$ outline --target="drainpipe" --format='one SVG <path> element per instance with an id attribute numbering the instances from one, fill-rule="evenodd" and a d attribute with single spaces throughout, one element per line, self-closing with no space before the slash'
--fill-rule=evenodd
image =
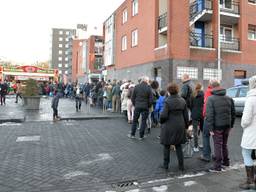
<path id="1" fill-rule="evenodd" d="M 220 0 L 218 0 L 218 51 L 217 55 L 218 59 L 217 57 L 218 65 L 218 80 L 219 80 L 223 79 L 221 77 L 221 46 L 220 31 Z"/>

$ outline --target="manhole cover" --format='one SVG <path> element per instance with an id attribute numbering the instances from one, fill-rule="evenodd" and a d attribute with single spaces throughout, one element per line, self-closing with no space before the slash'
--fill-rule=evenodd
<path id="1" fill-rule="evenodd" d="M 135 180 L 131 180 L 129 181 L 125 181 L 112 184 L 112 187 L 115 188 L 119 188 L 119 189 L 132 187 L 133 186 L 137 186 L 138 184 L 139 183 Z"/>

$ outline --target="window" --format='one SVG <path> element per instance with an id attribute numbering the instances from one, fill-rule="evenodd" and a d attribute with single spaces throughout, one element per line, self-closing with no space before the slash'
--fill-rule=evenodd
<path id="1" fill-rule="evenodd" d="M 133 0 L 132 5 L 132 16 L 134 16 L 138 14 L 138 0 Z"/>
<path id="2" fill-rule="evenodd" d="M 190 77 L 190 78 L 194 79 L 198 79 L 198 68 L 192 67 L 177 67 L 177 77 L 178 79 L 182 79 L 182 78 L 184 74 L 188 74 Z"/>
<path id="3" fill-rule="evenodd" d="M 220 27 L 220 31 L 221 41 L 226 42 L 232 42 L 233 34 L 233 30 L 232 26 L 227 25 L 223 25 Z"/>
<path id="4" fill-rule="evenodd" d="M 126 8 L 123 12 L 122 17 L 122 22 L 123 24 L 127 22 L 128 18 L 128 12 Z"/>
<path id="5" fill-rule="evenodd" d="M 69 44 L 67 44 L 66 43 L 65 48 L 69 48 Z"/>
<path id="6" fill-rule="evenodd" d="M 232 97 L 230 98 L 235 98 L 237 96 L 238 88 L 229 88 L 231 89 L 227 89 L 227 96 Z"/>
<path id="7" fill-rule="evenodd" d="M 220 71 L 220 78 L 218 78 L 219 74 L 218 76 L 218 69 L 208 68 L 204 68 L 203 71 L 203 79 L 205 80 L 220 79 L 221 79 L 222 75 L 222 71 Z"/>
<path id="8" fill-rule="evenodd" d="M 69 41 L 69 38 L 67 38 L 64 40 Z"/>
<path id="9" fill-rule="evenodd" d="M 256 4 L 256 0 L 248 0 L 249 3 Z"/>
<path id="10" fill-rule="evenodd" d="M 63 53 L 62 50 L 59 50 L 59 54 L 61 55 Z"/>
<path id="11" fill-rule="evenodd" d="M 69 35 L 71 33 L 68 31 L 66 31 L 66 35 Z"/>
<path id="12" fill-rule="evenodd" d="M 63 33 L 63 31 L 59 31 L 59 35 L 62 35 Z"/>
<path id="13" fill-rule="evenodd" d="M 249 90 L 249 88 L 248 87 L 245 87 L 241 88 L 239 93 L 239 97 L 246 97 Z"/>
<path id="14" fill-rule="evenodd" d="M 134 47 L 138 45 L 138 30 L 137 29 L 133 31 L 132 32 L 132 47 Z"/>
<path id="15" fill-rule="evenodd" d="M 62 66 L 61 62 L 59 65 L 58 63 L 58 67 L 61 68 Z"/>
<path id="16" fill-rule="evenodd" d="M 220 0 L 220 2 L 221 8 L 228 9 L 232 9 L 232 0 Z"/>
<path id="17" fill-rule="evenodd" d="M 62 71 L 59 71 L 59 74 L 62 74 Z"/>
<path id="18" fill-rule="evenodd" d="M 68 68 L 68 64 L 65 64 L 65 68 Z"/>
<path id="19" fill-rule="evenodd" d="M 63 41 L 63 38 L 61 37 L 59 37 L 59 41 Z"/>
<path id="20" fill-rule="evenodd" d="M 248 28 L 248 39 L 251 40 L 256 40 L 256 26 L 254 25 L 249 25 Z"/>
<path id="21" fill-rule="evenodd" d="M 121 44 L 122 51 L 128 50 L 127 49 L 127 36 L 123 36 L 122 39 L 122 46 Z"/>
<path id="22" fill-rule="evenodd" d="M 65 74 L 68 74 L 68 71 L 65 71 Z"/>
<path id="23" fill-rule="evenodd" d="M 61 44 L 59 44 L 59 48 L 62 48 L 64 46 Z"/>
<path id="24" fill-rule="evenodd" d="M 68 61 L 68 57 L 67 58 L 66 56 L 65 61 Z"/>
<path id="25" fill-rule="evenodd" d="M 62 57 L 59 57 L 58 60 L 61 61 L 62 61 Z"/>
<path id="26" fill-rule="evenodd" d="M 68 55 L 68 51 L 65 51 L 65 55 Z"/>

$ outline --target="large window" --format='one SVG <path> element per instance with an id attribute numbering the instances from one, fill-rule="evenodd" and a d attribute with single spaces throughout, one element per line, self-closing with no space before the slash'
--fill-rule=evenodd
<path id="1" fill-rule="evenodd" d="M 123 24 L 127 22 L 128 18 L 128 12 L 126 8 L 123 12 L 122 17 L 122 22 Z"/>
<path id="2" fill-rule="evenodd" d="M 133 31 L 132 32 L 132 47 L 134 47 L 138 45 L 138 30 L 137 29 Z"/>
<path id="3" fill-rule="evenodd" d="M 232 42 L 233 34 L 233 30 L 232 26 L 228 25 L 223 25 L 220 27 L 220 31 L 221 41 L 226 42 Z"/>
<path id="4" fill-rule="evenodd" d="M 256 0 L 248 0 L 249 3 L 256 4 Z"/>
<path id="5" fill-rule="evenodd" d="M 122 51 L 128 50 L 127 49 L 127 36 L 123 36 L 122 39 L 122 46 L 121 44 Z"/>
<path id="6" fill-rule="evenodd" d="M 256 40 L 256 26 L 254 25 L 249 25 L 248 28 L 248 39 L 252 40 Z"/>
<path id="7" fill-rule="evenodd" d="M 133 0 L 132 3 L 132 16 L 134 16 L 138 14 L 138 0 Z"/>
<path id="8" fill-rule="evenodd" d="M 220 78 L 219 76 L 218 69 L 210 68 L 204 68 L 203 71 L 203 79 L 205 80 L 220 79 L 221 79 L 222 73 L 222 71 L 220 71 Z"/>
<path id="9" fill-rule="evenodd" d="M 232 0 L 220 0 L 220 2 L 221 8 L 228 9 L 232 9 Z"/>
<path id="10" fill-rule="evenodd" d="M 198 68 L 192 67 L 177 67 L 177 77 L 178 79 L 182 79 L 182 78 L 184 74 L 188 74 L 190 77 L 190 78 L 194 79 L 198 79 Z"/>

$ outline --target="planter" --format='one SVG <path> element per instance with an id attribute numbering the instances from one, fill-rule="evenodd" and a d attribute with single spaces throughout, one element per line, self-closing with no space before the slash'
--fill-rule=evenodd
<path id="1" fill-rule="evenodd" d="M 25 109 L 30 110 L 39 110 L 40 104 L 40 96 L 23 96 L 23 107 L 24 105 Z"/>

